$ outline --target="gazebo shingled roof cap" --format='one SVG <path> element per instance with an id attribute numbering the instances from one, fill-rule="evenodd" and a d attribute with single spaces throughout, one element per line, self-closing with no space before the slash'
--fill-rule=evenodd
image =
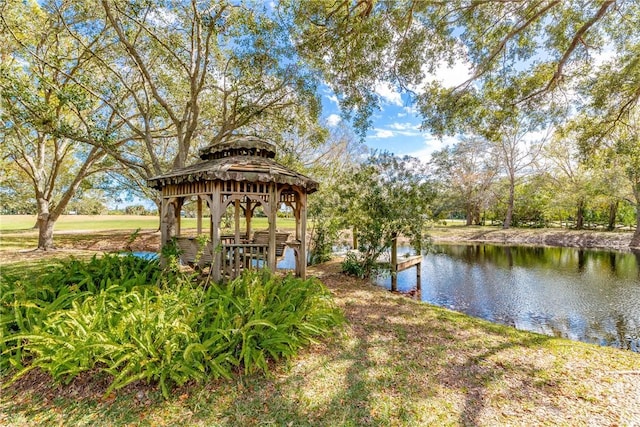
<path id="1" fill-rule="evenodd" d="M 169 184 L 178 184 L 184 182 L 189 182 L 219 180 L 226 181 L 273 182 L 295 186 L 302 188 L 309 194 L 318 190 L 318 183 L 305 175 L 296 172 L 274 161 L 276 149 L 273 144 L 255 137 L 237 137 L 230 140 L 212 145 L 200 150 L 200 161 L 192 165 L 169 172 L 149 179 L 148 186 L 155 189 L 160 189 Z"/>

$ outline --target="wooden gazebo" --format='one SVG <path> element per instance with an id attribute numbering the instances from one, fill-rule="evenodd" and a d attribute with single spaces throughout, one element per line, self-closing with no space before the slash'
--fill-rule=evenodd
<path id="1" fill-rule="evenodd" d="M 304 278 L 306 274 L 306 231 L 307 195 L 318 190 L 318 183 L 310 178 L 295 172 L 275 161 L 276 148 L 273 144 L 254 137 L 237 137 L 225 142 L 214 144 L 200 151 L 201 162 L 149 179 L 147 183 L 150 187 L 161 191 L 161 244 L 165 245 L 174 239 L 181 249 L 183 262 L 196 264 L 200 267 L 209 267 L 214 280 L 236 277 L 244 268 L 267 267 L 275 272 L 278 257 L 282 255 L 286 247 L 292 248 L 295 255 L 295 274 Z M 195 235 L 182 234 L 181 222 L 185 202 L 196 202 L 196 228 Z M 278 212 L 283 205 L 288 206 L 295 217 L 295 234 L 278 232 L 277 224 Z M 257 207 L 261 207 L 268 221 L 268 230 L 252 231 L 252 220 Z M 231 233 L 221 234 L 221 224 L 225 215 L 233 218 Z M 205 218 L 209 220 L 208 239 L 202 239 L 207 236 L 202 224 Z"/>

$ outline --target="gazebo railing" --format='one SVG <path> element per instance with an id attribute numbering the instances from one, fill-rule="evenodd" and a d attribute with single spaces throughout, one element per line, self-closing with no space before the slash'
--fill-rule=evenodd
<path id="1" fill-rule="evenodd" d="M 268 267 L 269 251 L 269 245 L 264 241 L 269 239 L 267 234 L 258 234 L 256 239 L 250 243 L 235 243 L 231 236 L 223 236 L 220 247 L 221 265 L 221 273 L 228 278 L 235 278 L 245 269 L 256 269 Z M 194 237 L 182 236 L 175 239 L 181 252 L 180 257 L 182 264 L 202 268 L 213 266 L 214 250 L 210 241 L 203 248 Z M 290 233 L 277 233 L 276 244 L 276 260 L 284 255 L 285 246 L 290 246 L 286 240 Z"/>
<path id="2" fill-rule="evenodd" d="M 222 250 L 223 270 L 224 275 L 232 278 L 238 276 L 243 269 L 250 268 L 263 268 L 267 266 L 268 254 L 268 245 L 259 243 L 249 243 L 247 244 L 225 244 L 221 246 Z"/>

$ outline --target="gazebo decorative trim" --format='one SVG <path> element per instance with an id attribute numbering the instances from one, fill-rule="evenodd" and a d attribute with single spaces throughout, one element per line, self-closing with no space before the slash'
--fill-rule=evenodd
<path id="1" fill-rule="evenodd" d="M 317 182 L 274 161 L 276 153 L 275 146 L 269 142 L 253 137 L 237 137 L 230 140 L 212 145 L 200 151 L 200 162 L 148 179 L 148 186 L 160 191 L 162 199 L 161 222 L 162 245 L 166 245 L 174 236 L 185 253 L 185 262 L 193 261 L 195 250 L 195 238 L 181 235 L 181 212 L 184 202 L 195 197 L 197 204 L 197 236 L 202 236 L 203 204 L 209 208 L 209 244 L 201 251 L 198 262 L 199 267 L 210 265 L 213 280 L 219 280 L 224 277 L 234 278 L 242 269 L 263 265 L 275 271 L 278 254 L 282 254 L 282 245 L 286 243 L 294 251 L 296 260 L 295 274 L 304 277 L 306 273 L 306 227 L 307 195 L 319 190 Z M 287 234 L 277 232 L 277 212 L 283 203 L 292 209 L 296 222 L 296 228 L 293 238 L 285 242 Z M 257 205 L 261 205 L 269 224 L 266 242 L 264 233 L 256 233 L 255 240 L 251 228 L 251 220 Z M 234 234 L 225 236 L 221 234 L 221 220 L 230 205 L 234 208 Z M 241 216 L 245 221 L 245 233 L 240 232 Z"/>

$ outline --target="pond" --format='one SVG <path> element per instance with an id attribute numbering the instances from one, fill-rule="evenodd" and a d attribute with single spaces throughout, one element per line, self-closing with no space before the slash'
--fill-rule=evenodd
<path id="1" fill-rule="evenodd" d="M 435 252 L 424 257 L 422 265 L 422 301 L 520 329 L 597 344 L 611 346 L 640 352 L 640 254 L 563 248 L 522 247 L 483 245 L 439 245 L 434 247 Z M 398 274 L 398 290 L 408 291 L 416 287 L 416 272 L 413 268 Z M 389 275 L 376 279 L 380 285 L 390 288 Z"/>

